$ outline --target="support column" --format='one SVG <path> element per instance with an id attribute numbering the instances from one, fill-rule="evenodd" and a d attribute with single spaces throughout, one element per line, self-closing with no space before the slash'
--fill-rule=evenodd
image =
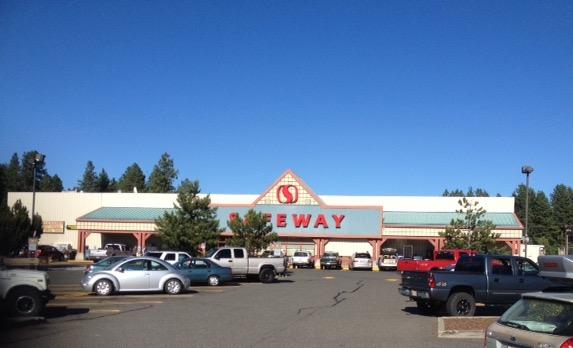
<path id="1" fill-rule="evenodd" d="M 434 248 L 434 250 L 439 250 L 439 240 L 435 239 L 428 239 L 428 240 L 432 245 Z"/>
<path id="2" fill-rule="evenodd" d="M 87 237 L 92 233 L 90 231 L 80 230 L 78 231 L 77 258 L 80 259 L 86 259 L 85 251 L 86 245 L 86 241 Z"/>

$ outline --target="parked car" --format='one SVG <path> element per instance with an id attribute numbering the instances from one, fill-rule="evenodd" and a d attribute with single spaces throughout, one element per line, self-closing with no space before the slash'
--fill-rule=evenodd
<path id="1" fill-rule="evenodd" d="M 37 247 L 35 256 L 39 258 L 45 258 L 56 261 L 64 261 L 66 256 L 55 247 L 50 245 L 38 245 Z"/>
<path id="2" fill-rule="evenodd" d="M 384 248 L 378 260 L 377 264 L 379 269 L 382 270 L 396 270 L 398 261 L 397 258 L 397 249 L 393 248 Z"/>
<path id="3" fill-rule="evenodd" d="M 573 347 L 573 292 L 541 292 L 524 294 L 521 299 L 506 311 L 499 320 L 488 327 L 485 332 L 484 347 L 552 347 L 569 348 Z M 549 277 L 565 285 L 573 286 L 573 256 L 543 256 L 539 257 L 540 275 Z"/>
<path id="4" fill-rule="evenodd" d="M 539 276 L 539 270 L 537 265 L 529 259 L 515 256 L 478 255 L 462 257 L 457 263 L 454 271 L 434 271 L 429 273 L 415 272 L 403 272 L 400 293 L 416 301 L 418 308 L 423 312 L 432 313 L 445 306 L 447 314 L 454 316 L 473 316 L 476 308 L 476 302 L 488 305 L 510 305 L 518 301 L 521 295 L 527 292 L 556 288 L 560 286 L 548 279 Z"/>
<path id="5" fill-rule="evenodd" d="M 420 256 L 414 256 L 413 259 L 399 258 L 397 265 L 397 271 L 407 271 L 426 272 L 434 270 L 444 269 L 450 266 L 454 266 L 461 257 L 469 255 L 476 255 L 476 252 L 472 250 L 460 249 L 453 249 L 449 250 L 439 250 L 434 251 L 432 260 L 425 260 Z"/>
<path id="6" fill-rule="evenodd" d="M 342 268 L 341 265 L 341 257 L 340 257 L 338 252 L 325 252 L 321 258 L 320 261 L 320 265 L 321 269 L 326 269 L 326 268 L 330 269 L 335 268 L 333 269 L 338 269 Z"/>
<path id="7" fill-rule="evenodd" d="M 146 256 L 155 257 L 165 261 L 173 265 L 183 262 L 192 258 L 188 253 L 179 251 L 150 251 L 143 254 Z"/>
<path id="8" fill-rule="evenodd" d="M 372 269 L 372 264 L 373 266 L 371 255 L 367 252 L 365 253 L 354 253 L 351 259 L 350 265 L 350 269 L 352 270 L 361 269 Z"/>
<path id="9" fill-rule="evenodd" d="M 310 268 L 314 268 L 314 259 L 311 252 L 309 251 L 296 251 L 293 255 L 292 264 L 294 269 L 295 268 L 305 267 Z"/>
<path id="10" fill-rule="evenodd" d="M 53 245 L 55 246 L 58 250 L 64 254 L 65 259 L 70 260 L 75 260 L 77 254 L 77 250 L 73 248 L 71 244 L 65 243 L 57 243 Z"/>
<path id="11" fill-rule="evenodd" d="M 26 317 L 36 316 L 42 312 L 47 302 L 54 298 L 48 287 L 49 285 L 49 277 L 47 273 L 42 271 L 15 269 L 7 269 L 5 265 L 0 262 L 0 306 L 7 311 L 8 315 Z"/>
<path id="12" fill-rule="evenodd" d="M 207 259 L 199 258 L 191 258 L 175 264 L 176 268 L 182 273 L 189 278 L 192 284 L 199 283 L 206 283 L 211 286 L 218 286 L 224 283 L 232 280 L 232 272 L 231 268 L 220 266 Z"/>
<path id="13" fill-rule="evenodd" d="M 113 264 L 126 258 L 128 256 L 111 256 L 109 257 L 104 259 L 91 265 L 87 266 L 84 272 L 84 274 L 89 273 L 93 273 L 107 268 Z"/>
<path id="14" fill-rule="evenodd" d="M 162 260 L 152 257 L 127 257 L 105 269 L 92 273 L 86 273 L 82 279 L 81 284 L 84 290 L 95 293 L 100 296 L 108 296 L 116 292 L 155 291 L 162 291 L 173 295 L 178 294 L 188 288 L 190 284 L 189 278 L 186 277 L 170 264 Z"/>
<path id="15" fill-rule="evenodd" d="M 262 283 L 270 283 L 275 281 L 277 275 L 286 275 L 287 260 L 283 257 L 264 258 L 258 257 L 249 257 L 246 248 L 226 247 L 215 249 L 209 251 L 206 258 L 218 265 L 225 267 L 231 267 L 233 276 L 257 276 Z"/>
<path id="16" fill-rule="evenodd" d="M 110 256 L 132 256 L 133 254 L 125 244 L 115 243 L 109 243 L 104 245 L 104 247 L 96 250 L 90 250 L 85 254 L 87 254 L 86 259 L 95 260 L 93 261 L 101 260 Z"/>

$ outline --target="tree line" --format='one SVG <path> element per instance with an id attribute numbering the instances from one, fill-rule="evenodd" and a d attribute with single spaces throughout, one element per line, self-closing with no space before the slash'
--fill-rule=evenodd
<path id="1" fill-rule="evenodd" d="M 119 191 L 126 192 L 130 192 L 134 191 L 139 192 L 164 193 L 175 192 L 174 182 L 178 177 L 179 171 L 175 168 L 174 161 L 168 153 L 164 153 L 154 167 L 150 175 L 147 179 L 141 167 L 136 163 L 128 166 L 122 175 L 118 180 L 109 177 L 108 173 L 103 168 L 98 174 L 92 161 L 88 161 L 82 177 L 78 182 L 77 189 L 86 192 L 114 192 Z"/>

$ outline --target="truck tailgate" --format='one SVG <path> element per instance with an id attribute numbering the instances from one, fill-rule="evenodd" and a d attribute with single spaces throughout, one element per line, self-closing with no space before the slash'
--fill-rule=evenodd
<path id="1" fill-rule="evenodd" d="M 410 289 L 428 289 L 428 282 L 429 272 L 416 272 L 414 271 L 410 272 L 406 271 L 402 273 L 402 287 Z"/>

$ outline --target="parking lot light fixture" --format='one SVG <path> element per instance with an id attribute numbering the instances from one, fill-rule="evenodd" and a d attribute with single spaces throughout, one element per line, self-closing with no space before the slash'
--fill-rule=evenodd
<path id="1" fill-rule="evenodd" d="M 528 232 L 528 225 L 529 195 L 529 176 L 534 170 L 531 166 L 525 165 L 521 168 L 521 173 L 526 175 L 526 191 L 525 214 L 525 226 L 524 241 L 525 245 L 524 252 L 524 257 L 527 258 L 527 246 L 529 241 Z"/>

